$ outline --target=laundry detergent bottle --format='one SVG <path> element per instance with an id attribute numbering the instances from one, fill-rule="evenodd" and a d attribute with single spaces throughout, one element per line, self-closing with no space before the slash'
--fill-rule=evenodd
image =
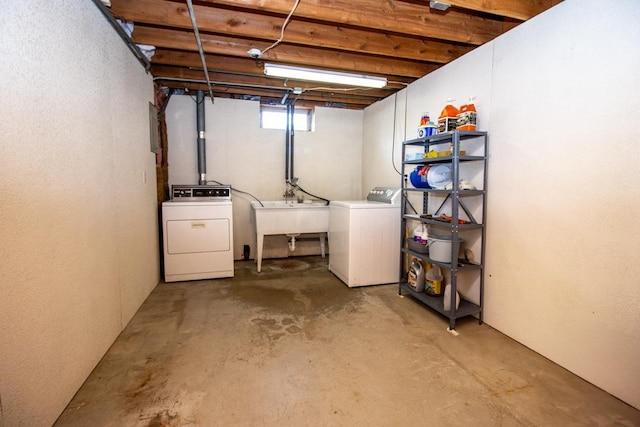
<path id="1" fill-rule="evenodd" d="M 414 229 L 414 233 L 413 240 L 421 244 L 427 244 L 428 236 L 428 229 L 427 224 L 423 223 L 421 223 Z"/>
<path id="2" fill-rule="evenodd" d="M 424 268 L 420 260 L 414 258 L 410 266 L 408 274 L 408 283 L 412 289 L 416 292 L 424 292 L 425 286 L 425 273 Z"/>
<path id="3" fill-rule="evenodd" d="M 470 131 L 475 131 L 477 127 L 477 114 L 475 106 L 475 97 L 471 96 L 467 104 L 461 106 L 459 113 L 457 117 L 457 121 L 456 126 L 457 130 Z"/>
<path id="4" fill-rule="evenodd" d="M 453 105 L 454 99 L 451 98 L 447 100 L 447 104 L 443 109 L 438 119 L 438 133 L 448 132 L 456 129 L 457 119 L 459 112 L 459 110 Z"/>

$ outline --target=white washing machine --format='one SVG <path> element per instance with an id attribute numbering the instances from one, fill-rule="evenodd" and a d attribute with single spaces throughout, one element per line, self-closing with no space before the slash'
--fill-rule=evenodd
<path id="1" fill-rule="evenodd" d="M 343 201 L 331 201 L 330 206 L 329 231 L 329 269 L 349 287 L 394 283 L 399 282 L 401 232 L 400 209 L 400 188 L 376 187 L 368 193 L 367 200 Z"/>
<path id="2" fill-rule="evenodd" d="M 230 186 L 198 185 L 199 186 L 173 185 L 172 190 L 172 200 L 162 203 L 164 262 L 165 282 L 234 277 L 233 235 L 233 218 Z"/>

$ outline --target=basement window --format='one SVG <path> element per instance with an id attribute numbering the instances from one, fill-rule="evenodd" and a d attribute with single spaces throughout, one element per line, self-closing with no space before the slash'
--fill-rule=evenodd
<path id="1" fill-rule="evenodd" d="M 271 106 L 261 106 L 260 111 L 260 124 L 261 128 L 270 129 L 277 129 L 286 130 L 287 118 L 287 113 L 286 108 Z M 294 130 L 299 131 L 312 131 L 313 125 L 313 110 L 309 108 L 295 108 L 294 115 Z"/>

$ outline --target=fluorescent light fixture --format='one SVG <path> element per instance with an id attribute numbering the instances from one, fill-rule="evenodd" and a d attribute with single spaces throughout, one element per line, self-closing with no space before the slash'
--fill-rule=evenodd
<path id="1" fill-rule="evenodd" d="M 443 2 L 437 1 L 432 1 L 434 0 L 430 1 L 430 7 L 437 10 L 442 11 L 444 11 L 448 9 L 452 5 Z"/>
<path id="2" fill-rule="evenodd" d="M 264 64 L 264 73 L 269 76 L 288 78 L 296 80 L 312 81 L 373 88 L 382 88 L 386 86 L 387 82 L 386 78 L 371 76 L 345 73 L 304 68 L 272 64 Z"/>

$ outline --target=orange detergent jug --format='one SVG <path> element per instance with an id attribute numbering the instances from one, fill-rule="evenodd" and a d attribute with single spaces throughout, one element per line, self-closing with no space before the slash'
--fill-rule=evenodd
<path id="1" fill-rule="evenodd" d="M 452 105 L 453 99 L 448 99 L 447 104 L 442 111 L 438 119 L 438 131 L 439 133 L 451 131 L 456 129 L 457 117 L 459 113 L 458 109 Z"/>
<path id="2" fill-rule="evenodd" d="M 458 130 L 475 131 L 477 127 L 477 114 L 476 109 L 474 103 L 475 97 L 470 97 L 468 104 L 461 106 L 457 119 L 456 127 Z"/>

